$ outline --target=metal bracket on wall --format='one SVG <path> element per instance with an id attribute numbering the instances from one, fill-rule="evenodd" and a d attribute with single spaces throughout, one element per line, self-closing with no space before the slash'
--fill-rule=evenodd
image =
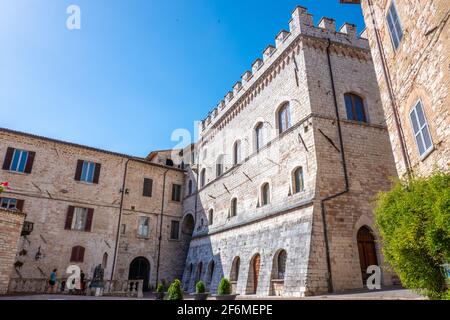
<path id="1" fill-rule="evenodd" d="M 318 129 L 318 130 L 330 143 L 340 154 L 341 151 L 340 150 L 335 144 L 332 139 L 327 136 L 321 129 Z"/>

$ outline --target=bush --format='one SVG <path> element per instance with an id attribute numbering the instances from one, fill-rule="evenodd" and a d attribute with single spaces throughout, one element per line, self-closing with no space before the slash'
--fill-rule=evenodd
<path id="1" fill-rule="evenodd" d="M 376 210 L 376 222 L 381 234 L 381 238 L 385 259 L 399 276 L 404 286 L 424 294 L 433 299 L 444 298 L 445 288 L 445 279 L 440 266 L 450 259 L 450 173 L 436 173 L 427 178 L 412 178 L 406 181 L 398 181 L 392 190 L 378 195 Z"/>
<path id="2" fill-rule="evenodd" d="M 196 284 L 196 293 L 199 294 L 205 293 L 205 286 L 203 282 L 202 281 L 198 281 Z"/>
<path id="3" fill-rule="evenodd" d="M 164 293 L 164 289 L 165 289 L 163 284 L 161 283 L 159 283 L 156 290 L 157 293 Z"/>
<path id="4" fill-rule="evenodd" d="M 222 278 L 218 287 L 218 295 L 227 295 L 231 294 L 231 283 L 226 278 Z"/>
<path id="5" fill-rule="evenodd" d="M 168 290 L 168 300 L 183 300 L 183 294 L 181 288 L 181 281 L 177 279 L 173 281 Z"/>

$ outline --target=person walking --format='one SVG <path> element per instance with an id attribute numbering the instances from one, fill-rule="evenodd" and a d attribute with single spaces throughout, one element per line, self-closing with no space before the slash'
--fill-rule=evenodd
<path id="1" fill-rule="evenodd" d="M 49 284 L 50 293 L 54 293 L 54 290 L 56 286 L 57 274 L 57 270 L 56 268 L 50 273 L 50 277 L 48 282 Z"/>

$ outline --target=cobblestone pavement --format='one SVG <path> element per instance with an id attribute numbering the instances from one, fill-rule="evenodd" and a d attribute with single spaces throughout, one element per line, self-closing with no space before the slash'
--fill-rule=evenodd
<path id="1" fill-rule="evenodd" d="M 237 300 L 280 300 L 284 299 L 289 300 L 423 300 L 427 298 L 414 293 L 411 290 L 396 287 L 392 288 L 386 288 L 382 290 L 371 291 L 365 290 L 338 293 L 302 298 L 263 297 L 251 296 L 238 296 Z M 26 295 L 4 296 L 0 296 L 0 300 L 136 300 L 136 298 L 116 297 L 98 297 L 86 296 L 64 295 L 56 295 L 43 294 L 39 295 Z M 154 300 L 154 295 L 150 293 L 151 294 L 145 294 L 144 300 Z M 192 300 L 192 297 L 185 295 L 186 300 Z"/>

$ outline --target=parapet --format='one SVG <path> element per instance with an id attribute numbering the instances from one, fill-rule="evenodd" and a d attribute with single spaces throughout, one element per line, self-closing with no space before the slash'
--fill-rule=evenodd
<path id="1" fill-rule="evenodd" d="M 337 32 L 336 27 L 336 23 L 334 19 L 326 17 L 321 18 L 317 26 L 314 25 L 312 14 L 308 13 L 307 8 L 298 5 L 293 11 L 289 23 L 289 30 L 282 30 L 275 36 L 275 45 L 269 44 L 262 53 L 262 59 L 258 58 L 251 64 L 251 71 L 245 71 L 241 77 L 241 81 L 237 81 L 233 86 L 233 90 L 228 92 L 225 97 L 208 115 L 206 119 L 202 121 L 202 132 L 215 122 L 210 120 L 224 114 L 247 90 L 271 64 L 288 46 L 295 39 L 301 35 L 313 38 L 319 38 L 332 41 L 342 45 L 354 47 L 369 51 L 369 47 L 365 30 L 358 36 L 356 30 L 356 25 L 345 22 Z"/>

